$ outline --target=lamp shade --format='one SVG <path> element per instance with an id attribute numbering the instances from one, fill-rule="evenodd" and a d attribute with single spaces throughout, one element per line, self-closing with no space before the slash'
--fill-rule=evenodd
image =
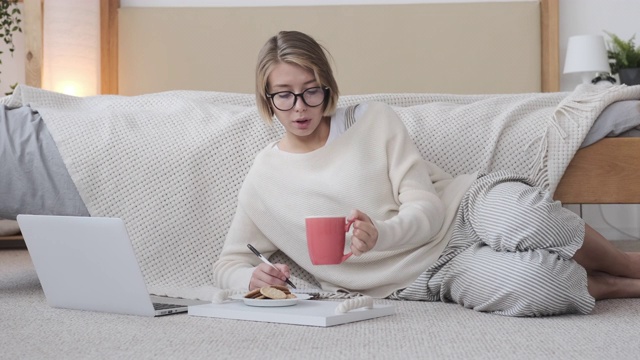
<path id="1" fill-rule="evenodd" d="M 54 1 L 44 1 L 43 6 L 44 19 L 43 24 L 43 65 L 42 88 L 75 96 L 88 96 L 95 95 L 99 92 L 100 56 L 100 0 L 56 0 Z"/>
<path id="2" fill-rule="evenodd" d="M 570 73 L 591 72 L 589 73 L 602 72 L 609 72 L 610 68 L 604 38 L 600 35 L 581 35 L 569 37 L 564 69 L 565 74 Z"/>

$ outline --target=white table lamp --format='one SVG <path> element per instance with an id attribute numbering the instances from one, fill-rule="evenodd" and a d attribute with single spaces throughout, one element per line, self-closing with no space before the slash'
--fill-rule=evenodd
<path id="1" fill-rule="evenodd" d="M 582 73 L 582 83 L 589 83 L 596 75 L 596 73 L 603 72 L 610 73 L 610 68 L 604 38 L 600 35 L 581 35 L 569 37 L 564 69 L 563 73 Z"/>

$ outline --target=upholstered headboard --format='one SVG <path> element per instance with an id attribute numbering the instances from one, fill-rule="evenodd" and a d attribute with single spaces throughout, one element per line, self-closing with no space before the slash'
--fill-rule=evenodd
<path id="1" fill-rule="evenodd" d="M 549 33 L 548 1 L 533 1 L 358 5 L 181 8 L 177 7 L 124 7 L 117 9 L 117 29 L 111 29 L 112 33 L 119 33 L 116 50 L 107 48 L 113 58 L 117 52 L 117 71 L 111 73 L 107 91 L 130 95 L 178 89 L 204 90 L 254 93 L 254 69 L 258 51 L 265 41 L 280 30 L 299 30 L 310 34 L 329 49 L 335 61 L 335 72 L 343 94 L 410 92 L 429 92 L 467 94 L 533 92 L 557 90 L 556 60 L 544 54 L 557 45 L 557 34 Z"/>

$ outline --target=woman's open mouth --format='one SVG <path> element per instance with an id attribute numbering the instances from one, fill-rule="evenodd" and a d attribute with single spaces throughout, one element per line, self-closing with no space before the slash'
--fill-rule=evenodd
<path id="1" fill-rule="evenodd" d="M 310 126 L 311 122 L 311 119 L 307 119 L 309 118 L 305 119 L 299 119 L 294 121 L 293 123 L 296 128 L 301 129 L 306 129 Z"/>

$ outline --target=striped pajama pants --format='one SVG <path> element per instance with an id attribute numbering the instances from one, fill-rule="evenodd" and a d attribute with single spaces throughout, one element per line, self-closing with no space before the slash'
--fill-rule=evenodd
<path id="1" fill-rule="evenodd" d="M 585 225 L 582 219 L 553 200 L 548 192 L 533 186 L 526 178 L 504 172 L 497 172 L 479 177 L 473 184 L 463 198 L 455 221 L 451 240 L 436 263 L 428 269 L 410 286 L 395 293 L 390 297 L 398 299 L 454 302 L 477 311 L 510 316 L 542 316 L 569 313 L 589 313 L 596 302 L 587 290 L 587 275 L 584 268 L 571 259 L 573 255 L 582 245 L 585 232 Z"/>

